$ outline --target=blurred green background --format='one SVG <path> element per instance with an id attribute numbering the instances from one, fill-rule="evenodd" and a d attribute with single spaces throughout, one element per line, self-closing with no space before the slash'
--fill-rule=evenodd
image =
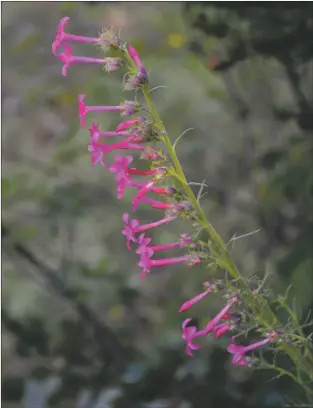
<path id="1" fill-rule="evenodd" d="M 123 212 L 130 210 L 133 191 L 128 191 L 122 201 L 117 200 L 112 176 L 99 167 L 92 168 L 87 148 L 89 133 L 80 129 L 77 111 L 77 94 L 86 93 L 90 104 L 117 104 L 121 101 L 122 73 L 106 74 L 98 67 L 72 65 L 65 79 L 61 74 L 61 63 L 50 53 L 60 17 L 71 16 L 67 32 L 94 37 L 104 27 L 122 28 L 122 38 L 136 46 L 151 74 L 151 86 L 167 86 L 154 91 L 154 100 L 173 140 L 187 128 L 194 128 L 179 142 L 178 153 L 189 180 L 207 184 L 202 204 L 209 219 L 225 240 L 260 229 L 258 233 L 235 242 L 232 254 L 245 277 L 270 273 L 269 286 L 275 293 L 284 293 L 291 283 L 290 298 L 303 322 L 313 306 L 313 63 L 312 59 L 313 15 L 312 3 L 265 3 L 257 5 L 242 3 L 36 2 L 2 2 L 2 381 L 2 403 L 4 408 L 100 408 L 111 407 L 124 408 L 253 407 L 274 406 L 303 397 L 299 389 L 285 379 L 271 380 L 275 374 L 232 367 L 225 349 L 227 339 L 217 341 L 209 336 L 193 359 L 185 355 L 180 325 L 187 314 L 202 324 L 216 312 L 221 304 L 218 298 L 208 298 L 183 317 L 178 312 L 181 303 L 200 292 L 202 282 L 211 278 L 205 269 L 163 268 L 140 282 L 136 256 L 127 250 L 121 233 Z M 153 233 L 155 242 L 171 242 L 190 226 L 182 223 L 174 223 Z M 101 116 L 101 129 L 114 129 L 120 119 L 114 113 Z M 144 222 L 158 217 L 150 210 L 141 206 L 137 215 Z M 77 48 L 79 55 L 98 55 L 90 46 Z M 306 334 L 312 333 L 312 326 L 307 325 Z"/>

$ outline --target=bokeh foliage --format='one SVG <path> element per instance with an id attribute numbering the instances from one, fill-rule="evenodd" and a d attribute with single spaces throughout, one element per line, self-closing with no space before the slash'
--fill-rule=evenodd
<path id="1" fill-rule="evenodd" d="M 116 400 L 114 407 L 140 407 L 153 402 L 165 407 L 264 406 L 282 402 L 285 394 L 294 399 L 301 398 L 301 392 L 284 379 L 265 383 L 274 374 L 232 369 L 223 343 L 209 338 L 194 359 L 186 358 L 180 331 L 182 317 L 178 313 L 179 304 L 199 291 L 201 282 L 208 279 L 207 272 L 199 267 L 196 275 L 182 268 L 166 269 L 140 282 L 135 256 L 127 251 L 121 235 L 121 214 L 129 209 L 132 197 L 130 191 L 121 202 L 116 199 L 112 177 L 100 168 L 92 168 L 86 147 L 88 134 L 80 129 L 77 117 L 77 93 L 86 93 L 91 104 L 115 104 L 120 102 L 121 75 L 107 75 L 95 68 L 72 66 L 65 80 L 61 75 L 60 63 L 51 55 L 51 44 L 59 20 L 64 14 L 71 17 L 70 32 L 92 36 L 104 26 L 123 26 L 122 36 L 141 52 L 146 66 L 150 68 L 153 85 L 167 85 L 154 92 L 155 101 L 172 137 L 176 137 L 187 128 L 194 128 L 181 140 L 178 151 L 189 180 L 200 182 L 205 179 L 208 188 L 202 202 L 209 218 L 225 239 L 261 228 L 260 232 L 244 240 L 235 241 L 234 256 L 244 276 L 271 272 L 270 287 L 281 294 L 292 283 L 291 301 L 296 297 L 296 307 L 304 320 L 313 305 L 313 226 L 312 205 L 313 185 L 312 60 L 310 40 L 313 33 L 311 5 L 287 6 L 282 3 L 254 6 L 241 3 L 130 3 L 65 2 L 59 3 L 24 4 L 5 3 L 3 9 L 3 126 L 2 130 L 3 280 L 3 404 L 20 400 L 25 384 L 31 378 L 37 381 L 57 375 L 62 384 L 50 397 L 48 406 L 74 406 L 81 390 L 91 390 L 94 406 L 100 393 L 112 389 L 123 392 Z M 221 301 L 214 298 L 194 309 L 200 324 L 217 310 Z M 184 225 L 175 225 L 154 234 L 155 242 L 169 242 L 184 230 Z M 116 115 L 100 117 L 102 129 L 111 129 L 119 122 Z M 158 217 L 143 207 L 139 212 L 142 221 Z M 78 46 L 78 51 L 89 56 L 97 51 Z"/>

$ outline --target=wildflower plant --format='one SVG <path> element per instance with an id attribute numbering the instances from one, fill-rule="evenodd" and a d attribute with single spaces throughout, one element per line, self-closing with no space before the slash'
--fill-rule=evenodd
<path id="1" fill-rule="evenodd" d="M 65 16 L 60 22 L 52 49 L 53 54 L 63 63 L 62 74 L 66 76 L 69 67 L 76 63 L 102 65 L 108 73 L 125 67 L 126 71 L 123 81 L 123 90 L 128 94 L 127 98 L 115 106 L 97 106 L 89 105 L 88 95 L 78 95 L 79 119 L 82 127 L 87 129 L 86 116 L 93 112 L 105 114 L 119 113 L 122 122 L 113 130 L 100 130 L 98 123 L 92 122 L 89 131 L 90 135 L 88 147 L 92 164 L 101 166 L 113 174 L 118 199 L 122 199 L 125 189 L 134 188 L 135 194 L 130 211 L 121 216 L 122 233 L 125 237 L 127 250 L 133 250 L 138 256 L 138 264 L 141 280 L 154 269 L 176 264 L 194 268 L 199 263 L 208 268 L 211 280 L 203 282 L 203 291 L 182 304 L 177 312 L 185 313 L 199 301 L 205 301 L 216 292 L 225 298 L 225 306 L 201 329 L 192 324 L 192 318 L 186 317 L 182 323 L 182 336 L 186 344 L 186 353 L 191 356 L 201 345 L 194 342 L 211 335 L 230 338 L 227 349 L 234 365 L 274 369 L 278 376 L 287 375 L 303 386 L 308 394 L 313 394 L 313 351 L 310 337 L 306 337 L 295 313 L 289 306 L 287 295 L 276 298 L 261 285 L 254 287 L 241 275 L 232 258 L 229 249 L 231 242 L 225 243 L 210 223 L 200 205 L 200 196 L 196 197 L 184 173 L 176 153 L 177 140 L 172 142 L 151 97 L 152 91 L 149 87 L 149 74 L 135 49 L 110 30 L 104 30 L 98 37 L 92 38 L 70 34 L 64 31 L 70 19 Z M 180 236 L 176 242 L 153 245 L 149 232 L 155 228 L 165 228 L 169 223 L 192 221 L 191 230 Z M 72 54 L 71 42 L 94 44 L 101 49 L 104 58 L 91 58 Z M 156 210 L 158 220 L 144 224 L 132 214 L 142 205 L 147 205 Z M 276 365 L 276 357 L 280 352 L 288 355 L 293 366 L 290 371 Z M 256 341 L 246 346 L 237 343 L 237 337 L 251 333 L 256 337 Z M 273 350 L 273 362 L 266 361 L 261 355 L 250 354 L 269 347 Z M 284 326 L 278 319 L 276 312 L 281 307 L 289 313 L 288 324 Z M 131 166 L 136 156 L 147 163 L 145 171 Z M 166 251 L 175 248 L 178 253 L 176 257 L 166 257 Z M 107 155 L 110 151 L 115 153 L 113 161 L 108 162 Z M 114 57 L 109 55 L 112 50 L 120 56 Z M 134 95 L 134 100 L 129 96 L 131 91 Z M 139 94 L 143 102 L 138 102 Z"/>

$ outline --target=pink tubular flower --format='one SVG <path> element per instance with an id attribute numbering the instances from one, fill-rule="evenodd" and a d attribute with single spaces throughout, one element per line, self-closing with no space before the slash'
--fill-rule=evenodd
<path id="1" fill-rule="evenodd" d="M 191 339 L 191 340 L 196 337 L 201 336 L 205 336 L 210 333 L 215 331 L 216 333 L 218 330 L 218 336 L 222 335 L 225 328 L 224 324 L 219 324 L 220 319 L 221 320 L 231 307 L 236 301 L 237 300 L 233 299 L 209 322 L 203 330 L 197 331 L 196 327 L 193 328 L 193 335 Z M 186 350 L 188 355 L 192 355 L 190 353 L 190 345 L 187 341 L 187 345 Z M 192 319 L 186 319 L 184 323 L 188 324 L 188 322 Z M 185 338 L 184 335 L 184 328 L 187 327 L 183 325 L 183 338 Z M 187 306 L 189 306 L 188 303 Z M 199 348 L 198 346 L 197 349 Z"/>
<path id="2" fill-rule="evenodd" d="M 139 204 L 142 200 L 145 195 L 149 190 L 149 189 L 153 187 L 154 183 L 155 182 L 151 181 L 147 183 L 138 191 L 138 192 L 132 202 L 132 208 L 134 212 L 136 211 Z"/>
<path id="3" fill-rule="evenodd" d="M 165 195 L 170 196 L 175 193 L 175 189 L 171 187 L 161 187 L 155 186 L 157 187 L 150 186 L 150 188 L 148 188 L 148 192 L 155 193 L 161 195 Z M 151 182 L 138 182 L 134 181 L 133 183 L 133 187 L 135 187 L 140 190 L 144 189 L 147 185 L 147 184 Z"/>
<path id="4" fill-rule="evenodd" d="M 192 244 L 192 241 L 189 235 L 187 234 L 181 234 L 180 239 L 179 241 L 167 244 L 161 245 L 152 246 L 150 247 L 154 250 L 152 251 L 158 251 L 170 249 L 177 247 L 181 247 L 179 248 Z"/>
<path id="5" fill-rule="evenodd" d="M 134 168 L 128 168 L 133 159 L 131 155 L 123 158 L 119 152 L 114 158 L 114 163 L 108 167 L 109 171 L 110 171 L 116 174 L 115 178 L 116 188 L 118 192 L 118 199 L 122 198 L 124 191 L 126 187 L 137 187 L 141 188 L 142 184 L 136 182 L 131 179 L 131 175 L 143 176 L 147 175 L 156 174 L 160 169 L 146 170 L 138 170 Z M 142 201 L 150 202 L 154 208 L 161 208 L 165 209 L 170 208 L 170 205 L 150 199 Z M 117 134 L 122 136 L 122 133 Z"/>
<path id="6" fill-rule="evenodd" d="M 254 350 L 260 347 L 261 347 L 277 338 L 278 334 L 278 333 L 274 332 L 274 333 L 269 334 L 269 336 L 263 340 L 260 341 L 247 346 L 236 345 L 235 341 L 235 337 L 232 337 L 232 342 L 227 348 L 228 351 L 232 354 L 233 354 L 232 363 L 235 365 L 248 365 L 244 363 L 249 361 L 244 358 L 246 358 L 245 354 L 250 351 Z"/>
<path id="7" fill-rule="evenodd" d="M 99 129 L 99 125 L 96 123 L 92 123 L 92 124 L 89 130 L 90 134 L 90 144 L 98 144 L 101 136 L 101 132 Z M 83 112 L 83 107 L 79 105 L 79 111 L 82 109 Z M 81 115 L 81 112 L 78 113 Z"/>
<path id="8" fill-rule="evenodd" d="M 197 303 L 204 298 L 210 293 L 215 292 L 218 290 L 218 283 L 213 281 L 202 283 L 205 288 L 205 290 L 201 293 L 192 298 L 187 301 L 180 307 L 179 312 L 183 312 L 189 309 L 195 304 Z M 222 318 L 222 320 L 228 318 L 228 319 L 232 317 L 230 313 L 227 318 L 226 316 L 227 314 L 225 313 Z"/>
<path id="9" fill-rule="evenodd" d="M 97 142 L 99 141 L 101 137 L 131 137 L 131 135 L 129 133 L 125 132 L 115 133 L 117 132 L 112 132 L 100 131 L 99 129 L 99 125 L 95 123 L 92 123 L 90 130 L 89 128 L 90 134 L 90 140 L 96 141 Z M 82 108 L 82 115 L 84 115 L 83 106 Z M 84 121 L 84 117 L 80 119 Z"/>
<path id="10" fill-rule="evenodd" d="M 121 132 L 127 129 L 128 129 L 133 126 L 144 121 L 144 118 L 140 117 L 139 118 L 131 119 L 128 120 L 119 124 L 116 129 L 116 132 Z"/>
<path id="11" fill-rule="evenodd" d="M 138 238 L 137 242 L 139 245 L 136 251 L 137 254 L 140 254 L 145 251 L 147 247 L 150 243 L 152 240 L 152 239 L 144 235 L 146 234 L 142 233 Z"/>
<path id="12" fill-rule="evenodd" d="M 146 273 L 149 273 L 152 266 L 161 266 L 178 263 L 186 261 L 191 261 L 192 264 L 197 264 L 199 261 L 199 259 L 192 256 L 179 257 L 175 258 L 168 258 L 156 260 L 151 260 L 152 255 L 157 251 L 161 251 L 174 248 L 179 247 L 185 246 L 192 243 L 191 239 L 188 234 L 182 234 L 180 241 L 168 244 L 152 246 L 148 246 L 152 239 L 147 237 L 143 234 L 141 234 L 137 241 L 139 245 L 136 251 L 136 253 L 140 255 L 140 262 L 137 264 L 142 268 L 142 272 L 139 279 L 143 279 Z"/>
<path id="13" fill-rule="evenodd" d="M 208 322 L 204 330 L 207 334 L 213 332 L 217 330 L 218 324 L 220 321 L 225 315 L 225 313 L 228 313 L 229 309 L 236 303 L 238 299 L 235 296 L 234 298 L 230 300 L 230 302 L 225 305 L 221 310 L 212 320 Z"/>
<path id="14" fill-rule="evenodd" d="M 150 259 L 154 252 L 151 247 L 146 247 L 146 251 L 141 252 L 140 260 L 138 264 L 142 271 L 141 276 L 141 280 L 145 275 L 145 274 L 150 272 L 151 267 L 164 266 L 176 264 L 184 262 L 187 262 L 192 265 L 198 264 L 201 260 L 199 258 L 192 255 L 187 255 L 179 257 L 169 258 L 158 259 L 154 260 L 155 259 Z"/>
<path id="15" fill-rule="evenodd" d="M 198 302 L 208 295 L 208 294 L 212 292 L 211 288 L 209 288 L 200 294 L 192 298 L 187 301 L 180 307 L 179 312 L 183 312 L 191 308 L 194 304 Z"/>
<path id="16" fill-rule="evenodd" d="M 193 242 L 188 234 L 181 234 L 180 239 L 181 237 L 180 241 L 175 242 L 167 244 L 151 246 L 149 248 L 148 245 L 152 239 L 148 237 L 145 236 L 145 234 L 141 234 L 138 239 L 137 242 L 139 245 L 136 251 L 137 255 L 142 253 L 148 248 L 153 250 L 153 252 L 167 250 L 167 249 L 171 249 L 177 247 L 182 247 L 187 246 Z"/>
<path id="17" fill-rule="evenodd" d="M 138 265 L 141 269 L 140 278 L 141 280 L 144 279 L 145 275 L 150 272 L 150 269 L 147 268 L 146 265 L 149 265 L 150 259 L 153 256 L 154 252 L 150 247 L 145 247 L 141 253 L 140 254 L 140 261 L 138 264 Z"/>
<path id="18" fill-rule="evenodd" d="M 128 213 L 124 213 L 123 216 L 124 230 L 123 228 L 122 233 L 126 238 L 127 242 L 126 246 L 130 251 L 130 241 L 136 242 L 136 239 L 134 235 L 136 231 L 136 230 L 139 226 L 140 225 L 138 220 L 137 219 L 129 220 L 129 215 Z"/>
<path id="19" fill-rule="evenodd" d="M 143 150 L 144 146 L 139 145 L 130 143 L 131 139 L 126 140 L 118 143 L 112 144 L 108 144 L 104 143 L 100 144 L 97 142 L 96 138 L 92 140 L 88 146 L 88 150 L 92 153 L 92 164 L 94 165 L 100 163 L 102 166 L 107 167 L 104 163 L 104 155 L 118 149 L 123 150 Z"/>
<path id="20" fill-rule="evenodd" d="M 196 326 L 186 326 L 193 320 L 190 318 L 188 318 L 183 322 L 182 327 L 183 333 L 182 338 L 185 340 L 186 344 L 186 352 L 189 356 L 193 356 L 193 355 L 192 351 L 200 349 L 200 345 L 198 344 L 193 344 L 193 340 L 198 337 L 205 335 L 204 331 L 197 331 L 197 330 Z"/>
<path id="21" fill-rule="evenodd" d="M 152 239 L 148 237 L 147 237 L 144 233 L 139 236 L 137 241 L 138 245 L 137 249 L 136 250 L 136 254 L 139 254 L 140 256 L 144 256 L 146 252 L 147 253 L 150 258 L 152 256 L 154 252 L 152 248 L 148 246 L 152 240 Z"/>
<path id="22" fill-rule="evenodd" d="M 104 158 L 104 153 L 101 149 L 99 144 L 100 134 L 99 129 L 97 124 L 92 124 L 91 128 L 90 129 L 90 141 L 88 146 L 88 150 L 91 154 L 91 161 L 93 166 L 99 164 L 105 167 Z"/>
<path id="23" fill-rule="evenodd" d="M 128 156 L 124 157 L 119 153 L 115 155 L 113 164 L 108 167 L 109 171 L 115 173 L 115 181 L 117 192 L 118 199 L 122 198 L 125 190 L 127 186 L 132 186 L 132 182 L 129 171 L 129 165 L 133 160 L 133 156 Z"/>
<path id="24" fill-rule="evenodd" d="M 129 164 L 132 162 L 133 158 L 132 156 L 126 156 L 124 157 L 119 153 L 115 155 L 114 159 L 114 163 L 108 167 L 109 171 L 115 173 L 115 183 L 117 191 L 117 195 L 118 199 L 122 199 L 126 187 L 130 185 L 130 179 L 129 175 L 127 171 Z"/>
<path id="25" fill-rule="evenodd" d="M 165 195 L 169 195 L 173 194 L 174 190 L 172 188 L 168 187 L 154 187 L 154 186 L 157 181 L 157 179 L 159 179 L 163 176 L 166 171 L 164 168 L 159 168 L 157 172 L 155 173 L 156 175 L 156 179 L 148 182 L 141 186 L 138 183 L 139 190 L 132 202 L 132 205 L 133 211 L 137 211 L 136 210 L 138 206 L 141 201 L 144 201 L 144 198 L 148 192 L 152 192 L 156 194 Z"/>
<path id="26" fill-rule="evenodd" d="M 166 224 L 172 221 L 177 217 L 175 216 L 167 216 L 164 218 L 158 221 L 143 225 L 139 225 L 139 221 L 135 219 L 133 220 L 129 220 L 129 214 L 124 212 L 123 217 L 124 229 L 122 230 L 122 234 L 126 237 L 127 241 L 127 248 L 130 249 L 130 241 L 137 242 L 137 237 L 136 239 L 135 234 L 141 232 L 157 227 L 161 225 Z"/>
<path id="27" fill-rule="evenodd" d="M 155 209 L 169 210 L 173 210 L 173 206 L 174 208 L 175 204 L 168 203 L 159 201 L 152 199 L 149 197 L 143 197 L 142 202 L 148 203 L 152 205 L 150 206 Z"/>
<path id="28" fill-rule="evenodd" d="M 57 31 L 56 37 L 55 40 L 52 45 L 52 52 L 56 57 L 58 49 L 62 46 L 62 42 L 72 41 L 76 42 L 85 43 L 97 43 L 99 40 L 99 38 L 85 37 L 71 34 L 64 32 L 64 27 L 68 24 L 69 18 L 70 17 L 63 17 L 60 21 Z"/>
<path id="29" fill-rule="evenodd" d="M 89 144 L 88 146 L 88 150 L 91 154 L 91 161 L 93 166 L 99 164 L 104 167 L 106 167 L 104 160 L 104 152 L 100 149 L 100 145 L 94 144 Z"/>
<path id="30" fill-rule="evenodd" d="M 179 211 L 179 206 L 176 204 L 167 203 L 159 201 L 154 200 L 149 197 L 145 196 L 143 196 L 139 198 L 141 199 L 135 198 L 133 201 L 133 207 L 132 207 L 134 212 L 136 211 L 138 206 L 140 202 L 148 203 L 151 204 L 152 208 L 158 209 L 171 210 L 172 212 Z M 159 193 L 157 189 L 156 188 L 150 191 L 157 194 L 170 194 L 166 192 L 164 193 Z M 130 185 L 135 186 L 136 186 L 134 182 Z"/>
<path id="31" fill-rule="evenodd" d="M 141 176 L 150 175 L 154 174 L 153 175 L 157 174 L 160 170 L 159 168 L 155 169 L 145 170 L 139 170 L 135 168 L 130 168 L 128 167 L 130 163 L 131 163 L 133 159 L 131 156 L 127 156 L 127 160 L 124 160 L 122 156 L 119 154 L 117 154 L 114 159 L 114 162 L 111 167 L 113 172 L 118 173 L 121 177 L 127 175 L 127 176 L 134 175 Z M 139 183 L 134 183 L 134 185 L 140 188 L 145 185 L 143 185 Z M 126 135 L 130 135 L 126 133 L 118 133 L 118 135 Z M 99 132 L 100 137 L 102 132 Z"/>
<path id="32" fill-rule="evenodd" d="M 101 148 L 104 153 L 108 153 L 112 151 L 120 149 L 123 150 L 143 150 L 145 146 L 141 146 L 135 143 L 131 143 L 129 142 L 133 141 L 130 137 L 129 139 L 113 144 L 101 144 Z"/>
<path id="33" fill-rule="evenodd" d="M 157 251 L 161 251 L 174 248 L 177 247 L 183 247 L 192 244 L 192 240 L 188 234 L 181 234 L 180 238 L 181 238 L 179 241 L 167 244 L 161 245 L 157 245 L 148 247 L 148 245 L 151 241 L 151 238 L 146 237 L 144 234 L 141 234 L 137 242 L 139 245 L 136 251 L 137 254 L 142 254 L 147 248 L 152 249 L 153 253 Z"/>
<path id="34" fill-rule="evenodd" d="M 85 116 L 90 112 L 104 112 L 117 111 L 122 112 L 125 110 L 125 106 L 123 104 L 116 106 L 90 106 L 85 104 L 84 100 L 86 96 L 85 94 L 81 94 L 78 99 L 79 103 L 79 115 L 82 127 L 86 129 Z M 111 132 L 113 136 L 118 136 L 117 132 Z M 94 129 L 98 125 L 93 124 L 91 130 Z M 120 136 L 126 135 L 130 136 L 127 134 L 121 133 Z M 99 131 L 98 127 L 96 131 Z"/>
<path id="35" fill-rule="evenodd" d="M 136 65 L 141 71 L 143 74 L 147 75 L 147 73 L 139 57 L 138 53 L 135 49 L 135 48 L 130 45 L 128 45 L 128 51 L 130 56 Z"/>
<path id="36" fill-rule="evenodd" d="M 147 175 L 154 175 L 160 172 L 160 168 L 158 168 L 147 170 L 139 170 L 135 168 L 129 168 L 128 171 L 129 174 L 136 175 L 144 176 Z"/>
<path id="37" fill-rule="evenodd" d="M 229 331 L 231 327 L 229 323 L 224 323 L 220 324 L 215 327 L 215 332 L 217 340 L 219 338 Z"/>
<path id="38" fill-rule="evenodd" d="M 228 332 L 233 330 L 236 328 L 236 324 L 240 321 L 240 314 L 239 314 L 235 312 L 233 313 L 226 313 L 222 316 L 221 320 L 225 321 L 224 323 L 218 324 L 215 328 L 215 332 L 217 340 L 219 338 Z"/>
<path id="39" fill-rule="evenodd" d="M 138 67 L 140 67 L 144 64 L 142 64 L 137 51 L 136 52 L 135 48 L 130 45 L 128 45 L 128 51 L 130 56 L 134 62 L 137 66 Z"/>
<path id="40" fill-rule="evenodd" d="M 64 64 L 62 68 L 62 75 L 65 76 L 67 75 L 67 68 L 74 63 L 98 64 L 106 65 L 106 59 L 92 58 L 88 57 L 76 56 L 72 55 L 72 50 L 74 49 L 66 44 L 63 47 L 64 52 L 57 54 L 57 56 L 63 63 Z"/>

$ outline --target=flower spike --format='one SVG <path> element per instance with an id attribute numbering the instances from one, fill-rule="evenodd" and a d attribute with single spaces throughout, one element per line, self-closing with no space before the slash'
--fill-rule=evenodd
<path id="1" fill-rule="evenodd" d="M 101 105 L 86 105 L 84 93 L 78 96 L 78 110 L 81 127 L 86 128 L 87 117 L 89 113 L 119 112 L 120 122 L 114 128 L 101 131 L 97 123 L 93 122 L 88 127 L 89 139 L 86 143 L 91 156 L 92 166 L 99 165 L 113 174 L 118 199 L 122 198 L 127 187 L 135 189 L 132 205 L 133 211 L 137 211 L 139 204 L 163 211 L 164 215 L 154 222 L 143 223 L 136 218 L 132 220 L 127 212 L 123 214 L 123 227 L 122 232 L 126 240 L 126 247 L 130 250 L 132 245 L 139 256 L 140 278 L 143 279 L 152 268 L 184 264 L 188 267 L 200 263 L 203 259 L 208 266 L 213 265 L 218 271 L 225 274 L 225 278 L 214 282 L 205 282 L 203 291 L 184 302 L 179 309 L 180 313 L 188 310 L 213 292 L 222 291 L 227 303 L 200 331 L 189 317 L 182 322 L 182 336 L 186 344 L 186 353 L 190 356 L 201 347 L 196 340 L 211 334 L 218 339 L 235 330 L 240 333 L 248 333 L 251 327 L 263 335 L 262 339 L 247 346 L 236 344 L 234 336 L 227 349 L 231 355 L 233 364 L 239 366 L 252 366 L 256 361 L 248 354 L 273 342 L 279 342 L 278 352 L 285 351 L 295 364 L 296 372 L 303 386 L 307 388 L 310 383 L 301 380 L 312 379 L 311 362 L 313 358 L 305 334 L 289 308 L 285 308 L 291 318 L 284 328 L 279 327 L 281 319 L 272 312 L 272 301 L 267 305 L 267 290 L 264 286 L 264 279 L 255 291 L 250 288 L 250 281 L 241 276 L 225 243 L 207 219 L 199 203 L 204 183 L 188 183 L 176 153 L 177 140 L 172 143 L 151 97 L 152 90 L 148 85 L 149 75 L 137 51 L 133 46 L 123 42 L 113 30 L 105 30 L 95 38 L 72 34 L 65 31 L 69 22 L 69 17 L 63 17 L 59 23 L 56 35 L 52 45 L 52 52 L 62 63 L 62 75 L 66 77 L 68 68 L 75 63 L 99 65 L 108 73 L 116 71 L 125 64 L 129 69 L 123 77 L 124 90 L 135 90 L 137 97 L 132 100 L 123 100 L 117 106 Z M 154 244 L 146 232 L 177 219 L 192 221 L 193 239 L 187 234 L 182 235 L 175 242 Z M 97 45 L 105 52 L 116 51 L 114 55 L 97 58 L 73 54 L 73 43 Z M 150 161 L 145 168 L 129 167 L 134 165 L 136 157 Z M 198 184 L 202 187 L 196 197 L 193 191 L 191 184 Z M 287 296 L 278 299 L 278 306 L 287 306 Z M 187 247 L 187 251 L 172 256 L 173 250 L 178 252 Z M 109 156 L 114 157 L 113 162 L 105 162 Z M 165 255 L 158 255 L 165 251 L 171 251 Z M 143 100 L 143 107 L 137 100 Z M 152 194 L 159 196 L 156 200 Z"/>

